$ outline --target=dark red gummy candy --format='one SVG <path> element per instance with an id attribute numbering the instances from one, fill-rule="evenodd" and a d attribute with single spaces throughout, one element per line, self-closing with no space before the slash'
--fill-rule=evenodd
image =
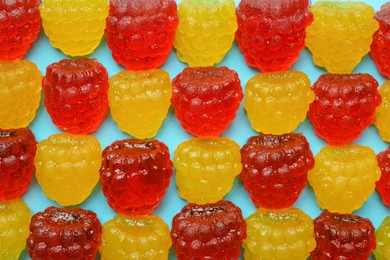
<path id="1" fill-rule="evenodd" d="M 0 128 L 0 201 L 10 200 L 19 198 L 25 193 L 27 189 L 35 169 L 34 164 L 34 158 L 36 154 L 37 142 L 33 133 L 27 128 L 20 128 L 22 129 L 2 130 Z"/>
<path id="2" fill-rule="evenodd" d="M 106 69 L 96 59 L 81 58 L 76 60 L 69 60 L 65 59 L 50 65 L 46 70 L 46 75 L 43 79 L 43 83 L 44 99 L 46 108 L 54 124 L 61 129 L 70 133 L 77 134 L 85 134 L 95 132 L 104 119 L 108 111 L 108 75 Z"/>
<path id="3" fill-rule="evenodd" d="M 343 214 L 324 212 L 313 221 L 315 232 L 316 246 L 315 250 L 311 252 L 311 260 L 332 260 L 336 259 L 343 260 L 367 260 L 372 252 L 376 247 L 375 230 L 369 219 L 364 218 L 347 214 Z"/>
<path id="4" fill-rule="evenodd" d="M 325 74 L 321 76 L 312 88 L 316 96 L 315 100 L 310 105 L 308 116 L 314 127 L 315 133 L 330 144 L 335 145 L 341 145 L 350 143 L 356 140 L 366 128 L 370 126 L 374 119 L 376 109 L 381 103 L 381 97 L 378 91 L 378 82 L 370 74 Z"/>
<path id="5" fill-rule="evenodd" d="M 106 26 L 105 33 L 108 46 L 111 50 L 115 61 L 130 70 L 144 70 L 156 68 L 163 65 L 173 47 L 173 43 L 177 26 L 178 26 L 177 6 L 175 0 L 111 0 L 109 15 L 106 21 Z"/>
<path id="6" fill-rule="evenodd" d="M 381 176 L 380 180 L 376 182 L 376 188 L 377 190 L 380 194 L 382 198 L 383 203 L 387 206 L 390 207 L 390 148 L 389 146 L 386 150 L 382 152 L 377 155 L 378 163 L 379 166 L 381 170 Z"/>
<path id="7" fill-rule="evenodd" d="M 156 140 L 149 140 L 127 139 L 125 140 L 117 141 L 104 149 L 103 154 L 102 165 L 100 171 L 100 177 L 102 184 L 103 193 L 107 198 L 110 207 L 122 214 L 129 215 L 142 215 L 149 214 L 157 207 L 164 196 L 167 188 L 170 182 L 170 178 L 173 173 L 173 164 L 170 158 L 168 147 L 163 143 Z"/>
<path id="8" fill-rule="evenodd" d="M 30 225 L 30 234 L 27 240 L 27 247 L 30 257 L 35 260 L 47 260 L 51 259 L 62 260 L 94 260 L 101 242 L 102 227 L 95 213 L 91 211 L 78 208 L 63 208 L 49 207 L 43 212 L 39 212 L 32 217 Z"/>
<path id="9" fill-rule="evenodd" d="M 239 77 L 236 72 L 225 67 L 197 67 L 195 68 L 186 68 L 173 79 L 173 94 L 171 100 L 172 105 L 175 109 L 177 118 L 180 122 L 184 130 L 198 137 L 206 137 L 219 136 L 230 124 L 236 116 L 236 112 L 239 108 L 243 95 Z"/>
<path id="10" fill-rule="evenodd" d="M 241 157 L 243 168 L 240 177 L 253 202 L 256 206 L 271 209 L 280 209 L 290 207 L 294 204 L 305 187 L 307 182 L 307 174 L 314 166 L 314 159 L 309 144 L 306 139 L 302 134 L 291 133 L 282 135 L 263 135 L 251 137 L 241 149 Z"/>
<path id="11" fill-rule="evenodd" d="M 238 259 L 240 255 L 240 251 L 242 243 L 246 238 L 246 223 L 239 208 L 230 201 L 219 201 L 213 204 L 200 205 L 194 204 L 189 204 L 182 209 L 181 212 L 174 216 L 172 223 L 171 237 L 173 246 L 175 249 L 178 260 L 200 260 L 204 259 L 213 260 L 231 260 Z"/>

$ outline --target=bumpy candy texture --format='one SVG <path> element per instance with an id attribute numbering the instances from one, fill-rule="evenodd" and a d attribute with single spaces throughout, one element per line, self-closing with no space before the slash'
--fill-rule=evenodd
<path id="1" fill-rule="evenodd" d="M 316 247 L 314 251 L 312 251 L 310 256 L 312 260 L 331 260 L 335 259 L 352 260 L 367 260 L 376 246 L 375 235 L 375 230 L 370 220 L 362 217 L 345 214 L 324 212 L 314 220 L 314 225 L 316 241 Z"/>
<path id="2" fill-rule="evenodd" d="M 302 260 L 307 259 L 311 251 L 315 248 L 314 229 L 312 219 L 301 210 L 296 208 L 277 210 L 258 209 L 246 219 L 248 236 L 242 247 L 245 249 L 244 255 L 246 260 L 279 260 L 286 259 Z"/>
<path id="3" fill-rule="evenodd" d="M 120 259 L 127 260 L 159 260 L 168 259 L 169 249 L 172 243 L 170 238 L 169 227 L 159 216 L 126 216 L 118 214 L 113 219 L 106 222 L 103 226 L 102 244 L 99 250 L 101 255 L 101 259 L 106 260 Z"/>
<path id="4" fill-rule="evenodd" d="M 376 234 L 376 248 L 374 252 L 375 258 L 377 260 L 386 260 L 390 259 L 390 215 L 383 220 L 383 221 L 376 231 L 375 236 Z"/>
<path id="5" fill-rule="evenodd" d="M 15 260 L 19 259 L 20 254 L 26 245 L 26 239 L 29 234 L 29 226 L 31 215 L 32 215 L 28 206 L 21 200 L 10 200 L 12 201 L 0 202 L 0 259 L 5 260 Z"/>
<path id="6" fill-rule="evenodd" d="M 236 72 L 225 67 L 199 67 L 195 68 L 186 68 L 173 79 L 173 93 L 171 103 L 175 109 L 177 118 L 180 122 L 184 130 L 198 137 L 212 137 L 219 136 L 222 132 L 226 130 L 235 117 L 243 96 L 240 80 Z"/>
<path id="7" fill-rule="evenodd" d="M 33 43 L 37 38 L 39 34 L 41 26 L 41 19 L 38 7 L 41 1 L 39 0 L 20 0 L 14 1 L 0 0 L 0 60 L 11 60 L 22 59 L 31 47 Z"/>
<path id="8" fill-rule="evenodd" d="M 98 46 L 104 33 L 105 25 L 105 21 L 108 15 L 108 7 L 107 0 L 45 0 L 39 7 L 42 18 L 42 26 L 52 45 L 60 50 L 67 55 L 74 56 L 84 56 L 92 53 Z"/>
<path id="9" fill-rule="evenodd" d="M 160 67 L 164 63 L 173 47 L 173 43 L 177 26 L 178 26 L 177 7 L 175 0 L 110 0 L 110 6 L 109 15 L 106 21 L 106 28 L 105 33 L 108 46 L 111 50 L 115 61 L 130 70 L 146 70 Z"/>
<path id="10" fill-rule="evenodd" d="M 370 53 L 378 69 L 378 71 L 390 79 L 390 3 L 387 3 L 382 6 L 380 11 L 375 14 L 375 18 L 379 24 L 379 30 L 375 32 L 371 46 L 371 51 Z"/>
<path id="11" fill-rule="evenodd" d="M 311 81 L 305 73 L 297 71 L 286 71 L 284 72 L 279 72 L 259 74 L 251 78 L 246 85 L 244 107 L 248 115 L 252 127 L 255 131 L 267 134 L 283 134 L 293 132 L 301 122 L 305 120 L 309 108 L 309 104 L 314 100 L 314 95 L 311 89 Z"/>
<path id="12" fill-rule="evenodd" d="M 172 223 L 171 238 L 178 260 L 199 260 L 204 259 L 215 260 L 219 260 L 223 259 L 230 260 L 238 259 L 240 255 L 240 251 L 242 243 L 246 238 L 246 224 L 241 211 L 238 207 L 229 201 L 220 201 L 214 204 L 207 204 L 202 206 L 195 204 L 189 204 L 182 209 L 178 214 L 174 216 Z"/>
<path id="13" fill-rule="evenodd" d="M 359 145 L 339 146 L 341 147 L 325 146 L 315 157 L 315 166 L 313 170 L 309 171 L 308 178 L 310 184 L 313 188 L 318 204 L 322 209 L 326 209 L 331 212 L 346 213 L 351 213 L 355 210 L 359 209 L 373 192 L 375 188 L 375 182 L 379 180 L 381 173 L 374 151 L 369 147 Z"/>
<path id="14" fill-rule="evenodd" d="M 305 47 L 306 27 L 311 24 L 313 20 L 313 16 L 309 11 L 309 0 L 264 0 L 260 1 L 256 0 L 241 0 L 237 10 L 238 29 L 236 35 L 237 42 L 239 47 L 244 54 L 246 62 L 249 66 L 258 68 L 261 72 L 267 72 L 280 71 L 289 69 L 298 58 L 301 50 Z"/>
<path id="15" fill-rule="evenodd" d="M 329 73 L 351 73 L 361 60 L 370 50 L 370 46 L 373 40 L 373 34 L 379 28 L 378 23 L 374 19 L 374 10 L 370 5 L 361 2 L 343 1 L 318 1 L 310 8 L 314 16 L 314 22 L 307 29 L 307 34 L 306 45 L 312 53 L 314 62 L 317 66 L 324 67 Z"/>
<path id="16" fill-rule="evenodd" d="M 34 158 L 36 154 L 37 144 L 34 134 L 28 128 L 21 128 L 23 129 L 5 130 L 0 129 L 0 201 L 16 199 L 22 196 L 26 192 L 34 171 Z"/>
<path id="17" fill-rule="evenodd" d="M 99 178 L 99 171 L 101 160 L 101 154 L 102 152 L 99 141 L 93 136 L 81 135 L 74 135 L 62 133 L 53 135 L 46 139 L 38 143 L 37 154 L 35 158 L 36 177 L 44 192 L 48 197 L 63 206 L 75 205 L 83 202 L 90 194 L 97 183 Z"/>
<path id="18" fill-rule="evenodd" d="M 168 72 L 161 70 L 149 70 L 147 71 L 123 71 L 110 78 L 109 83 L 109 105 L 111 114 L 114 120 L 118 125 L 119 129 L 139 139 L 151 138 L 157 135 L 157 133 L 163 122 L 168 112 L 170 105 L 170 101 L 172 94 L 172 86 Z"/>
<path id="19" fill-rule="evenodd" d="M 173 173 L 173 164 L 170 158 L 168 147 L 163 143 L 156 140 L 148 140 L 127 139 L 114 142 L 103 151 L 102 165 L 100 171 L 100 177 L 103 193 L 107 198 L 109 206 L 120 213 L 127 215 L 142 215 L 149 214 L 158 206 L 165 194 L 166 189 L 169 185 L 171 177 Z"/>
<path id="20" fill-rule="evenodd" d="M 283 135 L 264 135 L 251 137 L 241 149 L 242 164 L 243 168 L 239 177 L 242 181 L 253 202 L 256 206 L 271 209 L 279 209 L 292 206 L 299 196 L 306 185 L 308 171 L 312 169 L 314 165 L 314 159 L 309 144 L 306 139 L 302 134 L 291 133 Z"/>
<path id="21" fill-rule="evenodd" d="M 65 59 L 47 66 L 46 75 L 42 82 L 43 86 L 45 106 L 54 124 L 61 129 L 70 133 L 79 134 L 83 134 L 95 132 L 104 119 L 108 111 L 108 75 L 106 69 L 95 59 L 82 58 L 75 60 L 69 60 Z"/>
<path id="22" fill-rule="evenodd" d="M 382 152 L 377 155 L 378 164 L 381 170 L 381 176 L 378 182 L 376 182 L 376 188 L 377 190 L 380 194 L 382 198 L 383 203 L 387 206 L 390 207 L 390 148 L 388 148 L 388 149 Z"/>
<path id="23" fill-rule="evenodd" d="M 375 120 L 374 123 L 377 128 L 380 135 L 383 141 L 390 142 L 390 81 L 386 81 L 379 89 L 379 93 L 382 99 L 382 101 L 381 105 L 377 108 L 375 116 Z"/>
<path id="24" fill-rule="evenodd" d="M 182 0 L 178 7 L 179 24 L 174 43 L 179 60 L 188 64 L 193 67 L 200 66 L 211 66 L 222 61 L 228 51 L 231 47 L 234 40 L 234 36 L 237 29 L 237 21 L 235 11 L 236 8 L 234 0 Z"/>
<path id="25" fill-rule="evenodd" d="M 312 88 L 316 96 L 315 100 L 310 106 L 308 116 L 314 127 L 315 133 L 329 143 L 333 145 L 339 145 L 351 143 L 357 139 L 365 129 L 369 127 L 374 120 L 376 108 L 381 104 L 381 97 L 378 91 L 378 82 L 370 74 L 325 74 L 321 76 Z"/>
<path id="26" fill-rule="evenodd" d="M 0 62 L 0 128 L 4 129 L 21 128 L 27 127 L 31 121 L 35 118 L 36 112 L 40 104 L 41 94 L 42 75 L 35 64 L 26 60 L 18 60 L 14 61 Z"/>
<path id="27" fill-rule="evenodd" d="M 95 213 L 91 211 L 78 208 L 64 208 L 48 207 L 45 211 L 36 213 L 31 219 L 30 228 L 30 234 L 27 240 L 27 247 L 30 257 L 35 260 L 45 260 L 49 259 L 68 260 L 94 260 L 101 242 L 102 227 Z"/>
<path id="28" fill-rule="evenodd" d="M 175 151 L 174 156 L 174 163 L 176 170 L 176 182 L 180 196 L 190 202 L 199 204 L 214 203 L 223 198 L 232 188 L 235 178 L 241 171 L 242 167 L 241 163 L 240 146 L 235 142 L 227 138 L 194 138 L 180 144 Z"/>

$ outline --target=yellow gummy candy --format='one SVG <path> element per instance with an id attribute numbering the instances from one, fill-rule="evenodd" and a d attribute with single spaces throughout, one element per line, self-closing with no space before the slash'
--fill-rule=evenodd
<path id="1" fill-rule="evenodd" d="M 375 258 L 377 260 L 389 260 L 390 258 L 390 216 L 387 216 L 383 221 L 377 230 L 375 235 L 376 237 L 376 248 L 374 252 Z"/>
<path id="2" fill-rule="evenodd" d="M 374 123 L 377 128 L 382 139 L 383 140 L 387 142 L 390 142 L 390 81 L 387 81 L 380 87 L 379 92 L 382 98 L 382 102 L 380 106 L 377 108 L 375 118 L 376 116 L 375 121 Z"/>

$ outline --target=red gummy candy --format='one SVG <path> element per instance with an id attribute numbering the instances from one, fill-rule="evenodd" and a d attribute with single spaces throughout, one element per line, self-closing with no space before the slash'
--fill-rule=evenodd
<path id="1" fill-rule="evenodd" d="M 382 152 L 377 155 L 378 163 L 379 166 L 381 170 L 381 175 L 380 180 L 376 182 L 376 188 L 377 190 L 380 194 L 382 198 L 383 203 L 387 206 L 390 207 L 390 148 L 389 146 L 386 150 Z"/>
<path id="2" fill-rule="evenodd" d="M 44 99 L 46 108 L 54 124 L 61 129 L 70 133 L 77 134 L 85 134 L 95 132 L 104 119 L 108 111 L 108 75 L 106 69 L 96 59 L 81 58 L 76 60 L 64 60 L 54 63 L 47 67 L 46 71 L 46 75 L 43 79 L 43 83 Z"/>
<path id="3" fill-rule="evenodd" d="M 38 7 L 41 1 L 40 0 L 6 1 L 0 1 L 0 60 L 11 60 L 22 59 L 37 38 L 39 34 L 41 26 L 41 21 L 40 14 Z"/>
<path id="4" fill-rule="evenodd" d="M 215 137 L 220 135 L 230 124 L 234 119 L 239 108 L 243 95 L 239 77 L 236 72 L 225 67 L 198 67 L 194 68 L 186 68 L 172 80 L 173 94 L 171 100 L 172 105 L 175 109 L 177 118 L 180 122 L 184 130 L 198 137 Z"/>
<path id="5" fill-rule="evenodd" d="M 173 246 L 174 246 L 178 260 L 199 260 L 203 259 L 214 260 L 231 260 L 238 259 L 240 255 L 240 251 L 242 243 L 246 238 L 246 223 L 239 208 L 230 201 L 219 201 L 213 204 L 200 205 L 194 204 L 189 204 L 182 209 L 181 212 L 174 216 L 172 223 L 171 237 Z"/>
<path id="6" fill-rule="evenodd" d="M 291 133 L 282 135 L 264 135 L 251 137 L 241 149 L 241 157 L 243 168 L 240 177 L 253 202 L 256 206 L 271 209 L 280 209 L 290 207 L 294 204 L 305 187 L 307 182 L 307 174 L 314 166 L 314 159 L 309 144 L 306 139 L 302 134 Z"/>
<path id="7" fill-rule="evenodd" d="M 177 26 L 178 26 L 177 6 L 175 0 L 111 0 L 109 15 L 106 21 L 106 28 L 105 33 L 108 46 L 111 49 L 114 60 L 118 63 L 124 66 L 129 70 L 144 70 L 157 68 L 163 65 L 173 47 L 173 43 Z"/>
<path id="8" fill-rule="evenodd" d="M 366 128 L 370 126 L 374 119 L 376 109 L 381 103 L 381 97 L 378 91 L 378 82 L 370 74 L 325 74 L 321 76 L 312 88 L 316 96 L 315 100 L 310 106 L 308 116 L 314 127 L 315 133 L 330 144 L 335 145 L 340 145 L 347 144 L 356 140 Z"/>
<path id="9" fill-rule="evenodd" d="M 263 72 L 269 72 L 285 70 L 289 69 L 292 65 L 299 57 L 299 53 L 305 47 L 306 29 L 313 21 L 313 15 L 309 11 L 310 0 L 246 0 L 242 0 L 237 9 L 237 13 L 238 29 L 236 33 L 236 37 L 239 47 L 244 54 L 245 59 L 248 65 L 257 68 Z"/>
<path id="10" fill-rule="evenodd" d="M 315 250 L 311 252 L 311 260 L 332 260 L 336 259 L 349 260 L 367 260 L 372 252 L 376 247 L 375 230 L 369 219 L 364 218 L 347 214 L 343 214 L 324 212 L 313 221 L 316 241 L 316 246 Z"/>
<path id="11" fill-rule="evenodd" d="M 20 128 L 22 129 L 4 130 L 0 130 L 0 202 L 2 201 L 16 199 L 20 197 L 25 193 L 27 189 L 35 169 L 34 164 L 34 158 L 36 154 L 37 142 L 33 133 L 27 128 Z"/>
<path id="12" fill-rule="evenodd" d="M 27 240 L 27 247 L 30 257 L 35 260 L 47 260 L 51 259 L 64 260 L 94 260 L 101 242 L 102 227 L 95 213 L 91 211 L 78 208 L 63 208 L 49 207 L 43 212 L 39 212 L 32 217 L 30 225 L 30 234 Z"/>
<path id="13" fill-rule="evenodd" d="M 110 207 L 122 214 L 129 215 L 142 215 L 149 214 L 157 207 L 164 196 L 167 188 L 170 182 L 170 178 L 173 173 L 173 164 L 170 158 L 168 147 L 163 143 L 156 140 L 149 140 L 127 139 L 125 140 L 117 141 L 104 149 L 103 154 L 102 165 L 100 171 L 100 177 L 102 184 L 103 193 L 107 198 Z"/>

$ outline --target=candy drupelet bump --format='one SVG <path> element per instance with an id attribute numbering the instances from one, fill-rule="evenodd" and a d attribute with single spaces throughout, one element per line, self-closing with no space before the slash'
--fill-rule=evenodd
<path id="1" fill-rule="evenodd" d="M 383 221 L 379 227 L 377 229 L 375 234 L 376 238 L 376 248 L 374 252 L 375 258 L 377 260 L 385 260 L 390 259 L 390 216 L 387 216 Z"/>
<path id="2" fill-rule="evenodd" d="M 376 188 L 377 190 L 380 194 L 383 202 L 386 206 L 390 207 L 390 147 L 384 151 L 378 154 L 377 156 L 378 164 L 381 170 L 381 175 L 380 179 L 376 182 Z"/>
<path id="3" fill-rule="evenodd" d="M 376 111 L 374 124 L 378 130 L 379 134 L 383 141 L 390 142 L 390 108 L 388 104 L 389 104 L 390 100 L 390 81 L 386 81 L 379 89 L 379 93 L 382 99 L 382 103 L 381 104 L 377 109 Z"/>

